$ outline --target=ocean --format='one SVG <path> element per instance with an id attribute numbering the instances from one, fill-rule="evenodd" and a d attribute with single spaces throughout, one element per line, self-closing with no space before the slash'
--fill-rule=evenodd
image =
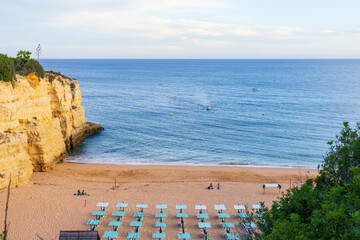
<path id="1" fill-rule="evenodd" d="M 342 128 L 342 123 L 347 120 L 353 128 L 360 120 L 360 60 L 103 60 L 43 59 L 39 61 L 46 70 L 54 70 L 79 81 L 87 121 L 100 123 L 106 130 L 87 138 L 81 145 L 77 147 L 65 161 L 85 163 L 96 163 L 136 165 L 146 164 L 169 165 L 213 165 L 269 167 L 298 167 L 315 168 L 329 149 L 327 142 L 334 139 Z"/>

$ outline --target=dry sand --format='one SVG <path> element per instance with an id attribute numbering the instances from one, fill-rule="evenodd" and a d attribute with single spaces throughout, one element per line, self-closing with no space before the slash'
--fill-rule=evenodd
<path id="1" fill-rule="evenodd" d="M 11 189 L 8 219 L 10 223 L 9 240 L 58 239 L 60 230 L 88 230 L 87 221 L 95 218 L 91 216 L 92 210 L 97 210 L 96 204 L 100 201 L 109 202 L 109 206 L 103 219 L 97 229 L 101 238 L 105 230 L 112 230 L 107 225 L 112 218 L 110 213 L 115 210 L 116 203 L 121 202 L 129 203 L 122 225 L 119 229 L 118 239 L 126 239 L 126 233 L 134 230 L 128 225 L 136 219 L 131 216 L 133 212 L 137 211 L 135 205 L 141 203 L 148 204 L 143 221 L 144 225 L 140 230 L 142 239 L 152 239 L 152 233 L 158 230 L 154 227 L 156 208 L 156 204 L 168 204 L 168 216 L 165 221 L 169 225 L 164 231 L 167 235 L 167 239 L 176 239 L 179 232 L 179 221 L 176 217 L 175 204 L 187 204 L 189 217 L 185 220 L 187 232 L 191 234 L 193 239 L 201 239 L 201 232 L 197 224 L 195 204 L 206 204 L 212 226 L 210 230 L 211 239 L 224 239 L 225 232 L 220 226 L 220 222 L 217 218 L 213 204 L 225 204 L 227 211 L 231 217 L 228 221 L 236 223 L 235 232 L 241 233 L 233 204 L 245 204 L 249 206 L 260 201 L 264 201 L 266 206 L 270 206 L 273 200 L 280 196 L 278 189 L 274 188 L 267 189 L 264 195 L 262 187 L 262 183 L 280 183 L 284 192 L 289 186 L 291 177 L 292 183 L 299 184 L 301 177 L 304 181 L 307 174 L 311 178 L 316 177 L 317 171 L 313 169 L 255 168 L 214 166 L 210 167 L 196 166 L 128 166 L 63 163 L 56 166 L 54 170 L 47 172 L 38 172 L 33 174 L 30 184 L 16 188 Z M 3 188 L 0 192 L 0 223 L 3 223 L 7 190 Z M 220 190 L 209 190 L 205 189 L 211 181 L 215 187 L 218 182 L 222 185 Z M 87 191 L 91 196 L 73 196 L 78 189 Z M 116 176 L 117 186 L 113 188 Z"/>

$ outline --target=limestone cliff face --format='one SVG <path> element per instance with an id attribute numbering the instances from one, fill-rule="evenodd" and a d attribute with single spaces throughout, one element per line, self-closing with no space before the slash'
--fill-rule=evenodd
<path id="1" fill-rule="evenodd" d="M 78 81 L 64 77 L 51 74 L 47 74 L 45 78 L 40 79 L 33 74 L 26 77 L 17 76 L 17 82 L 11 83 L 0 81 L 0 188 L 5 187 L 8 183 L 9 177 L 11 174 L 12 181 L 12 185 L 16 186 L 24 183 L 28 181 L 33 171 L 45 171 L 52 168 L 57 162 L 67 157 L 70 149 L 82 142 L 85 137 L 104 129 L 99 125 L 86 122 L 84 109 L 81 105 L 81 94 Z"/>

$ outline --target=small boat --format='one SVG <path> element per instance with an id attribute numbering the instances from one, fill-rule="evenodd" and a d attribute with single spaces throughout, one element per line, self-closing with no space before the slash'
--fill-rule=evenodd
<path id="1" fill-rule="evenodd" d="M 211 106 L 207 105 L 206 108 L 207 110 L 211 110 Z"/>
<path id="2" fill-rule="evenodd" d="M 261 90 L 257 88 L 253 88 L 252 91 L 259 91 Z"/>

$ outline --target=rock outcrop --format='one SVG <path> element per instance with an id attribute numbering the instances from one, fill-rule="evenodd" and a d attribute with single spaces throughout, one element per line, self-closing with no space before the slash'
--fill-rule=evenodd
<path id="1" fill-rule="evenodd" d="M 84 109 L 81 105 L 81 94 L 78 83 L 76 80 L 53 74 L 46 74 L 45 78 L 38 78 L 35 74 L 31 74 L 27 77 L 17 76 L 17 80 L 12 83 L 0 81 L 0 188 L 6 187 L 11 176 L 13 186 L 17 186 L 27 182 L 31 176 L 33 171 L 45 171 L 54 167 L 56 163 L 67 157 L 70 150 L 82 142 L 84 138 L 96 132 L 104 130 L 100 125 L 86 122 Z"/>

